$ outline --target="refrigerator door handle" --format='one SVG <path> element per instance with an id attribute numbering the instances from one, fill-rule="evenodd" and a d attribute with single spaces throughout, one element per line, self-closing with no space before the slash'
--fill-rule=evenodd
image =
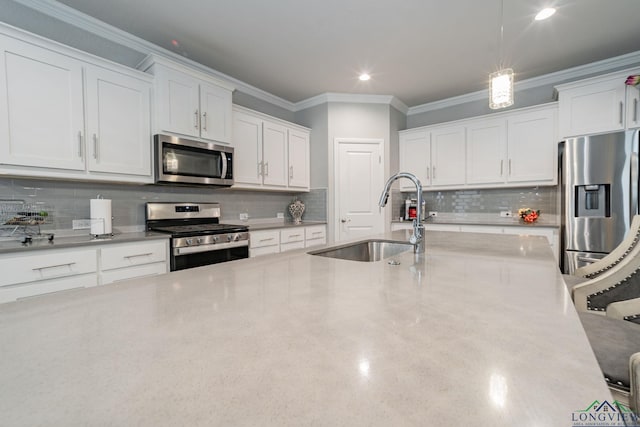
<path id="1" fill-rule="evenodd" d="M 601 260 L 600 258 L 596 258 L 585 256 L 578 256 L 576 260 L 588 263 L 593 263 L 597 262 Z"/>

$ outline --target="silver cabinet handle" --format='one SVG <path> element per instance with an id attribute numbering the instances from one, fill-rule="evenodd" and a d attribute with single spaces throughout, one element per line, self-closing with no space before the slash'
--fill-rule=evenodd
<path id="1" fill-rule="evenodd" d="M 55 265 L 40 267 L 33 268 L 32 271 L 38 271 L 46 269 L 55 268 L 59 267 L 70 266 L 76 264 L 76 262 L 69 262 L 71 263 L 66 263 Z"/>
<path id="2" fill-rule="evenodd" d="M 619 122 L 622 126 L 623 122 L 623 102 L 620 102 L 619 105 Z"/>
<path id="3" fill-rule="evenodd" d="M 289 169 L 289 178 L 292 179 L 293 179 L 293 166 L 290 166 Z"/>
<path id="4" fill-rule="evenodd" d="M 261 239 L 258 241 L 262 242 L 265 242 L 274 240 L 273 236 L 272 238 Z"/>
<path id="5" fill-rule="evenodd" d="M 316 236 L 314 235 L 320 235 L 324 233 L 322 232 L 312 232 L 312 235 Z"/>
<path id="6" fill-rule="evenodd" d="M 123 258 L 127 259 L 139 257 L 144 257 L 148 256 L 153 255 L 153 252 L 151 252 L 147 253 L 137 254 L 124 256 Z"/>
<path id="7" fill-rule="evenodd" d="M 198 129 L 199 113 L 198 109 L 196 109 L 194 114 L 195 118 L 195 122 L 194 125 L 195 129 Z"/>
<path id="8" fill-rule="evenodd" d="M 82 131 L 78 131 L 78 140 L 79 144 L 78 155 L 80 158 L 83 158 L 83 144 Z"/>
<path id="9" fill-rule="evenodd" d="M 202 127 L 205 132 L 207 129 L 207 114 L 205 111 L 203 114 L 203 123 Z"/>
<path id="10" fill-rule="evenodd" d="M 298 234 L 293 234 L 288 237 L 299 237 L 302 235 Z"/>
<path id="11" fill-rule="evenodd" d="M 431 177 L 430 174 L 431 170 L 430 172 L 430 167 L 427 167 L 427 169 L 426 176 L 428 181 Z"/>
<path id="12" fill-rule="evenodd" d="M 258 162 L 258 175 L 260 176 L 264 176 L 264 169 L 263 162 Z"/>
<path id="13" fill-rule="evenodd" d="M 432 173 L 433 175 L 432 177 L 435 181 L 436 177 L 436 166 L 432 166 Z"/>
<path id="14" fill-rule="evenodd" d="M 509 159 L 508 166 L 508 175 L 511 176 L 512 172 L 512 159 Z"/>
<path id="15" fill-rule="evenodd" d="M 504 160 L 502 160 L 504 159 L 500 160 L 500 176 L 503 176 L 503 172 Z"/>
<path id="16" fill-rule="evenodd" d="M 264 176 L 269 176 L 269 163 L 267 162 L 265 163 L 264 164 Z"/>
<path id="17" fill-rule="evenodd" d="M 99 147 L 98 144 L 98 139 L 96 134 L 94 132 L 93 137 L 93 146 L 94 151 L 93 156 L 97 161 L 99 155 L 98 154 Z"/>
<path id="18" fill-rule="evenodd" d="M 636 122 L 638 121 L 638 115 L 637 117 L 638 109 L 638 99 L 634 97 L 633 117 L 633 121 Z"/>

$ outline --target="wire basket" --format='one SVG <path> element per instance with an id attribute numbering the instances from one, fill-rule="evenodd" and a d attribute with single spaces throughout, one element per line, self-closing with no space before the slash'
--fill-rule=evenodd
<path id="1" fill-rule="evenodd" d="M 38 202 L 28 203 L 22 200 L 0 200 L 0 236 L 34 236 L 41 235 L 40 228 L 41 225 L 51 223 L 53 218 L 51 206 L 44 203 Z"/>

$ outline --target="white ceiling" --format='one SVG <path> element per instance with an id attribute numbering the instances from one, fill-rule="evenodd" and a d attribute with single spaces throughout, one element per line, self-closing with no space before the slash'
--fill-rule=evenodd
<path id="1" fill-rule="evenodd" d="M 488 74 L 499 67 L 501 0 L 317 0 L 180 0 L 59 0 L 64 4 L 105 22 L 291 102 L 297 102 L 326 92 L 394 95 L 410 107 L 487 88 Z M 517 81 L 560 70 L 640 50 L 640 0 L 504 0 L 504 20 L 503 63 L 515 69 Z M 547 21 L 534 22 L 533 17 L 538 10 L 551 3 L 559 10 Z M 373 76 L 368 83 L 359 82 L 357 76 L 364 70 Z M 179 42 L 179 47 L 171 46 L 174 39 Z"/>

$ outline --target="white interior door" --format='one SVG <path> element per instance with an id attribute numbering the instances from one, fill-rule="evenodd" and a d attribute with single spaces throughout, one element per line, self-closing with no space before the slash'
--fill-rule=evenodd
<path id="1" fill-rule="evenodd" d="M 337 204 L 336 209 L 336 240 L 339 241 L 382 233 L 384 230 L 383 213 L 378 204 L 379 197 L 383 189 L 384 171 L 382 159 L 382 141 L 366 141 L 358 142 L 338 140 L 336 168 L 336 178 L 335 187 Z"/>

